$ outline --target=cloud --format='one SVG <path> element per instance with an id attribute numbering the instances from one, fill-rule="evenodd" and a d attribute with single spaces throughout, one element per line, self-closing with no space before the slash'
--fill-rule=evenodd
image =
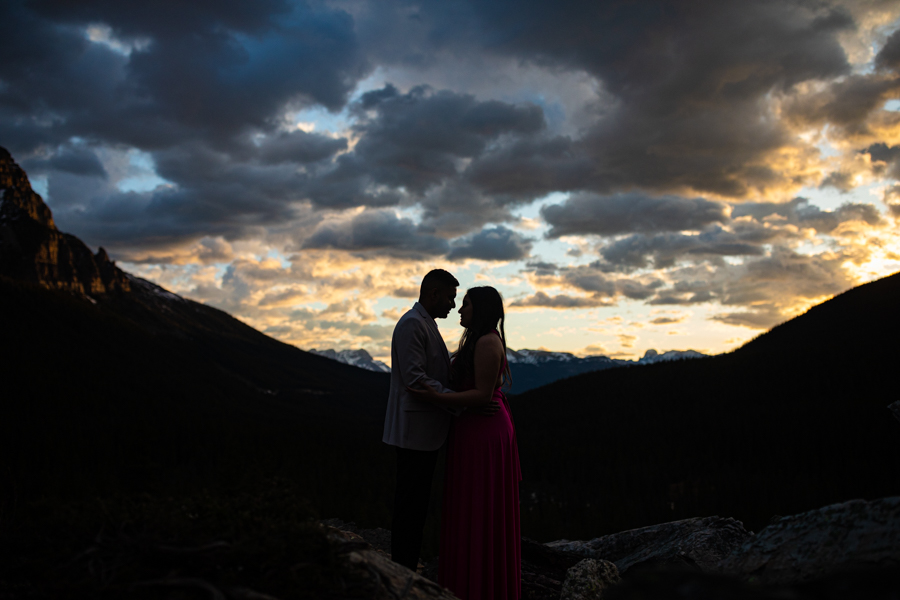
<path id="1" fill-rule="evenodd" d="M 309 163 L 324 160 L 347 148 L 347 140 L 342 138 L 337 139 L 326 136 L 309 133 L 300 130 L 288 132 L 282 132 L 267 137 L 260 146 L 259 153 L 261 160 L 268 164 L 276 164 L 289 162 L 296 163 Z"/>
<path id="2" fill-rule="evenodd" d="M 686 320 L 686 316 L 670 317 L 666 317 L 662 316 L 652 319 L 650 322 L 655 325 L 666 325 L 682 323 Z"/>
<path id="3" fill-rule="evenodd" d="M 558 309 L 587 308 L 612 305 L 610 300 L 599 295 L 595 295 L 590 297 L 576 297 L 564 294 L 560 294 L 555 296 L 549 296 L 544 291 L 539 291 L 534 294 L 525 298 L 519 299 L 510 303 L 510 307 L 541 307 Z"/>
<path id="4" fill-rule="evenodd" d="M 879 68 L 900 71 L 900 30 L 897 30 L 890 36 L 875 58 L 875 65 Z"/>
<path id="5" fill-rule="evenodd" d="M 624 193 L 605 197 L 589 194 L 574 195 L 561 204 L 546 206 L 541 209 L 541 216 L 552 226 L 547 237 L 557 237 L 574 234 L 616 235 L 621 233 L 698 230 L 711 223 L 724 222 L 728 219 L 728 206 L 722 203 L 709 201 L 702 198 L 662 197 L 651 197 L 638 193 Z"/>
<path id="6" fill-rule="evenodd" d="M 59 2 L 19 3 L 5 3 L 0 49 L 13 59 L 0 68 L 0 76 L 9 90 L 2 105 L 14 140 L 14 152 L 27 151 L 42 141 L 66 139 L 71 136 L 154 149 L 196 138 L 218 145 L 227 144 L 230 137 L 254 129 L 270 132 L 278 127 L 273 117 L 289 105 L 318 103 L 334 110 L 343 106 L 354 85 L 372 69 L 357 45 L 352 18 L 345 11 L 304 4 L 290 6 L 283 2 L 261 2 L 249 10 L 232 2 L 186 8 L 179 2 L 154 3 L 152 11 L 137 5 L 114 6 L 106 2 L 86 2 L 75 5 Z M 141 37 L 149 42 L 125 55 L 103 43 L 91 42 L 86 34 L 88 25 L 107 24 L 113 33 L 123 39 Z M 35 130 L 44 129 L 43 140 L 34 136 Z M 12 93 L 18 102 L 8 102 Z"/>
<path id="7" fill-rule="evenodd" d="M 812 228 L 821 233 L 831 233 L 842 223 L 855 220 L 862 221 L 872 226 L 881 225 L 883 222 L 876 207 L 870 204 L 847 203 L 832 211 L 824 211 L 818 207 L 809 203 L 809 199 L 798 197 L 786 203 L 746 203 L 734 206 L 732 214 L 735 219 L 746 215 L 758 220 L 773 216 L 780 216 L 788 223 L 802 227 Z"/>
<path id="8" fill-rule="evenodd" d="M 454 243 L 448 256 L 448 260 L 461 260 L 467 258 L 496 261 L 510 261 L 523 259 L 529 256 L 532 247 L 531 238 L 525 237 L 503 226 L 485 229 L 474 235 Z"/>
<path id="9" fill-rule="evenodd" d="M 59 225 L 164 283 L 228 310 L 294 344 L 385 346 L 390 340 L 373 308 L 376 298 L 415 298 L 422 269 L 436 266 L 492 272 L 493 265 L 459 265 L 464 260 L 515 262 L 500 279 L 519 271 L 505 292 L 520 307 L 578 309 L 632 302 L 661 306 L 708 304 L 720 322 L 759 327 L 782 319 L 895 263 L 896 236 L 859 186 L 880 190 L 889 215 L 900 216 L 893 180 L 900 180 L 900 114 L 884 107 L 900 93 L 900 34 L 896 33 L 897 3 L 774 1 L 553 3 L 467 0 L 300 3 L 278 0 L 208 3 L 11 0 L 0 5 L 0 140 L 44 186 Z M 831 211 L 796 196 L 802 186 L 838 189 L 849 201 Z M 523 215 L 536 217 L 529 203 L 552 201 L 541 213 L 547 236 L 538 242 L 520 233 Z"/>
<path id="10" fill-rule="evenodd" d="M 478 101 L 471 95 L 455 93 L 447 90 L 435 91 L 420 85 L 403 94 L 389 84 L 383 88 L 363 94 L 355 108 L 360 120 L 353 128 L 360 140 L 355 149 L 355 155 L 366 164 L 367 171 L 376 183 L 408 189 L 418 194 L 448 178 L 459 174 L 460 160 L 480 157 L 490 142 L 503 135 L 531 135 L 543 129 L 545 125 L 542 109 L 532 104 L 514 105 L 494 100 Z"/>
<path id="11" fill-rule="evenodd" d="M 348 220 L 323 222 L 303 243 L 302 247 L 307 249 L 326 248 L 355 251 L 378 250 L 391 253 L 416 256 L 441 255 L 448 251 L 449 245 L 446 240 L 420 231 L 411 219 L 398 217 L 392 210 L 366 210 Z"/>

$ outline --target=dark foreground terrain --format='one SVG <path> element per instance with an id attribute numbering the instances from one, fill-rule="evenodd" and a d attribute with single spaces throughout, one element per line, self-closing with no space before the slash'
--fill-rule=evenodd
<path id="1" fill-rule="evenodd" d="M 222 536 L 212 529 L 196 530 L 191 502 L 213 506 L 223 529 L 247 517 L 279 520 L 282 509 L 241 509 L 232 502 L 261 495 L 304 508 L 311 518 L 341 517 L 367 527 L 389 527 L 394 479 L 393 455 L 379 440 L 389 378 L 310 354 L 268 337 L 223 312 L 177 296 L 119 270 L 100 248 L 95 254 L 76 238 L 58 231 L 47 208 L 10 157 L 0 151 L 0 427 L 0 543 L 9 565 L 45 565 L 67 581 L 57 566 L 78 557 L 92 537 L 141 530 L 151 545 L 209 544 Z M 727 355 L 698 360 L 614 369 L 575 377 L 511 398 L 521 452 L 523 534 L 538 540 L 583 539 L 693 516 L 729 515 L 758 531 L 776 515 L 792 514 L 853 498 L 877 498 L 900 494 L 900 426 L 885 407 L 896 398 L 896 342 L 900 337 L 900 274 L 848 291 Z M 435 553 L 438 501 L 433 502 L 424 554 Z M 80 556 L 95 573 L 120 572 Z M 129 516 L 146 503 L 151 516 Z M 176 515 L 164 526 L 154 515 Z M 440 472 L 433 493 L 439 498 Z M 271 560 L 290 560 L 284 552 Z"/>

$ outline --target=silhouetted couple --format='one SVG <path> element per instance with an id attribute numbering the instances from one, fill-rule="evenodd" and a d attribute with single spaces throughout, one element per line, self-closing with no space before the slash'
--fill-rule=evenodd
<path id="1" fill-rule="evenodd" d="M 392 528 L 392 559 L 414 571 L 418 563 L 433 476 L 439 449 L 447 442 L 447 446 L 439 557 L 439 583 L 464 600 L 519 599 L 521 594 L 520 524 L 518 486 L 521 478 L 515 431 L 505 395 L 500 388 L 511 379 L 506 358 L 503 298 L 493 287 L 469 288 L 458 311 L 463 330 L 458 349 L 451 358 L 434 320 L 447 317 L 456 304 L 458 281 L 445 270 L 433 270 L 423 278 L 418 302 L 400 318 L 393 332 L 391 385 L 382 441 L 397 448 L 397 480 Z"/>

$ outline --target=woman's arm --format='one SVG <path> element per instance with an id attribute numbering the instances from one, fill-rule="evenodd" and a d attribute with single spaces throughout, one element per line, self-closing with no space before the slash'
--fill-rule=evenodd
<path id="1" fill-rule="evenodd" d="M 492 399 L 503 358 L 503 345 L 498 335 L 486 334 L 479 339 L 476 343 L 474 358 L 475 388 L 462 392 L 440 393 L 430 387 L 426 390 L 406 388 L 421 400 L 425 400 L 438 404 L 457 406 L 480 406 L 489 403 Z"/>

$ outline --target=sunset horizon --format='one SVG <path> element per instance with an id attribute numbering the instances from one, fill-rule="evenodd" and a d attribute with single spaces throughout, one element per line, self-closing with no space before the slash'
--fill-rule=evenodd
<path id="1" fill-rule="evenodd" d="M 190 299 L 219 308 L 269 336 L 304 349 L 363 350 L 389 365 L 392 326 L 415 301 L 422 276 L 432 268 L 447 269 L 459 279 L 457 306 L 470 286 L 493 285 L 505 296 L 508 347 L 637 360 L 651 349 L 723 354 L 844 291 L 900 270 L 900 5 L 892 2 L 835 1 L 821 2 L 587 4 L 567 9 L 539 3 L 269 2 L 183 8 L 179 3 L 116 7 L 89 2 L 72 5 L 50 1 L 8 3 L 0 12 L 11 59 L 0 69 L 0 146 L 7 147 L 51 209 L 59 229 L 77 236 L 94 250 L 102 246 L 122 269 Z M 455 309 L 438 327 L 451 351 L 462 334 Z"/>

